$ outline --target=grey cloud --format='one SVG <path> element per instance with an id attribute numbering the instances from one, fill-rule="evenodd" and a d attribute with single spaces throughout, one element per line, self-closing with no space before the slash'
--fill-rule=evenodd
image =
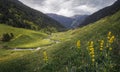
<path id="1" fill-rule="evenodd" d="M 54 13 L 66 16 L 72 16 L 78 14 L 90 14 L 102 8 L 110 5 L 116 1 L 117 0 L 20 0 L 20 1 L 29 6 L 33 8 L 43 12 L 46 13 Z"/>

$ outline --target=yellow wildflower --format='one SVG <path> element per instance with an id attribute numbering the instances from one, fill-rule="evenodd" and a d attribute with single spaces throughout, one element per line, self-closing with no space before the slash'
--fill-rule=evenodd
<path id="1" fill-rule="evenodd" d="M 111 35 L 111 32 L 109 32 L 108 35 Z"/>
<path id="2" fill-rule="evenodd" d="M 94 56 L 96 55 L 91 55 L 92 58 L 96 57 Z"/>
<path id="3" fill-rule="evenodd" d="M 94 52 L 90 52 L 90 55 L 94 55 Z"/>
<path id="4" fill-rule="evenodd" d="M 108 42 L 111 44 L 112 44 L 115 38 L 114 34 L 113 37 L 111 34 L 113 33 L 109 32 L 107 38 L 108 38 Z"/>
<path id="5" fill-rule="evenodd" d="M 93 63 L 95 61 L 94 56 L 95 58 L 94 47 L 94 42 L 92 41 L 90 42 L 89 43 L 89 52 L 90 50 L 89 55 L 91 56 L 92 60 Z"/>
<path id="6" fill-rule="evenodd" d="M 101 45 L 105 44 L 104 43 L 104 40 L 101 40 Z"/>
<path id="7" fill-rule="evenodd" d="M 103 48 L 103 45 L 99 46 L 102 48 Z"/>
<path id="8" fill-rule="evenodd" d="M 93 41 L 91 41 L 90 45 L 93 46 Z"/>
<path id="9" fill-rule="evenodd" d="M 90 51 L 94 51 L 94 50 L 93 46 L 91 49 L 90 47 Z"/>
<path id="10" fill-rule="evenodd" d="M 80 48 L 81 44 L 80 46 L 80 40 L 78 40 L 77 43 L 77 48 Z"/>
<path id="11" fill-rule="evenodd" d="M 108 34 L 107 38 L 110 39 L 111 35 L 111 32 L 108 32 Z"/>
<path id="12" fill-rule="evenodd" d="M 89 48 L 93 48 L 93 41 L 91 41 L 89 45 Z"/>
<path id="13" fill-rule="evenodd" d="M 112 47 L 110 47 L 109 49 L 111 52 L 112 48 Z"/>
<path id="14" fill-rule="evenodd" d="M 48 60 L 47 52 L 45 50 L 43 53 L 44 59 L 43 59 L 46 63 Z"/>
<path id="15" fill-rule="evenodd" d="M 101 52 L 103 49 L 104 48 L 100 48 Z"/>
<path id="16" fill-rule="evenodd" d="M 109 39 L 109 43 L 113 43 L 113 42 L 115 38 L 115 36 L 113 36 Z"/>
<path id="17" fill-rule="evenodd" d="M 95 60 L 96 59 L 92 58 L 92 62 L 95 62 Z"/>
<path id="18" fill-rule="evenodd" d="M 100 43 L 100 49 L 102 52 L 104 44 L 104 40 L 101 40 Z"/>

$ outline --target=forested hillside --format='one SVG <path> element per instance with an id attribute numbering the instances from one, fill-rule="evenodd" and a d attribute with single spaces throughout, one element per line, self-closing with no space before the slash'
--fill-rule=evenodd
<path id="1" fill-rule="evenodd" d="M 48 31 L 50 32 L 59 31 L 63 30 L 64 27 L 58 22 L 52 19 L 41 12 L 35 10 L 31 8 L 26 6 L 22 3 L 17 0 L 0 0 L 0 23 L 2 23 L 15 27 L 24 28 L 36 30 Z"/>

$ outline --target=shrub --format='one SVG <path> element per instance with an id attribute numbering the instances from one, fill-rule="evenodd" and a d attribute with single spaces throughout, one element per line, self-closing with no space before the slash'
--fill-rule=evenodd
<path id="1" fill-rule="evenodd" d="M 13 33 L 4 33 L 1 38 L 2 43 L 3 42 L 7 42 L 11 40 L 14 36 Z"/>

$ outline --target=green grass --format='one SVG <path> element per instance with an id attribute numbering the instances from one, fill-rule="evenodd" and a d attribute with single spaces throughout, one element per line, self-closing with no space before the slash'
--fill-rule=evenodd
<path id="1" fill-rule="evenodd" d="M 111 16 L 106 17 L 92 24 L 90 24 L 84 27 L 73 30 L 72 30 L 65 32 L 57 33 L 52 35 L 51 39 L 61 41 L 61 43 L 55 44 L 51 46 L 47 47 L 44 48 L 36 52 L 24 55 L 24 56 L 17 58 L 13 60 L 10 60 L 3 62 L 0 63 L 0 70 L 3 72 L 71 72 L 66 70 L 77 70 L 75 71 L 77 72 L 118 72 L 120 71 L 119 67 L 120 61 L 119 55 L 120 49 L 120 27 L 119 22 L 120 24 L 120 11 L 115 14 Z M 108 52 L 111 53 L 108 55 L 109 61 L 106 57 L 101 59 L 99 52 L 99 40 L 104 39 L 106 44 L 106 41 L 107 35 L 110 30 L 114 36 L 115 34 L 115 38 L 116 38 L 113 44 L 112 43 L 113 50 Z M 91 64 L 91 59 L 89 55 L 88 46 L 88 41 L 94 41 L 95 57 L 96 60 L 94 64 L 92 62 Z M 47 53 L 48 59 L 48 63 L 45 63 L 43 59 L 43 51 L 46 51 Z M 79 39 L 81 42 L 81 46 L 80 50 L 77 49 L 76 44 L 76 43 Z M 103 52 L 103 56 L 105 56 L 104 54 Z M 66 33 L 67 35 L 67 36 L 65 35 Z M 76 72 L 74 71 L 72 71 L 72 72 Z M 107 51 L 106 49 L 105 51 Z"/>
<path id="2" fill-rule="evenodd" d="M 0 49 L 0 61 L 1 63 L 6 61 L 13 60 L 17 58 L 19 58 L 27 54 L 34 52 L 35 51 L 23 51 L 25 50 L 21 51 L 16 51 L 12 50 Z"/>
<path id="3" fill-rule="evenodd" d="M 12 71 L 16 71 L 17 68 L 18 72 L 22 72 L 24 67 L 26 67 L 23 65 L 27 64 L 27 61 L 24 61 L 23 58 L 24 56 L 34 52 L 35 51 L 17 51 L 2 49 L 0 49 L 0 72 L 9 72 L 10 69 L 10 72 Z M 19 63 L 18 61 L 19 59 Z M 22 62 L 21 63 L 21 61 L 22 61 Z M 21 68 L 22 68 L 22 69 L 21 70 Z"/>
<path id="4" fill-rule="evenodd" d="M 2 34 L 7 33 L 13 33 L 14 35 L 14 37 L 11 41 L 7 42 L 2 42 L 1 44 L 5 46 L 7 46 L 11 48 L 32 48 L 42 46 L 48 45 L 54 43 L 52 41 L 48 40 L 45 39 L 49 36 L 47 34 L 35 31 L 31 30 L 24 29 L 20 28 L 16 28 L 12 27 L 2 24 L 0 24 L 0 36 L 2 36 Z"/>

